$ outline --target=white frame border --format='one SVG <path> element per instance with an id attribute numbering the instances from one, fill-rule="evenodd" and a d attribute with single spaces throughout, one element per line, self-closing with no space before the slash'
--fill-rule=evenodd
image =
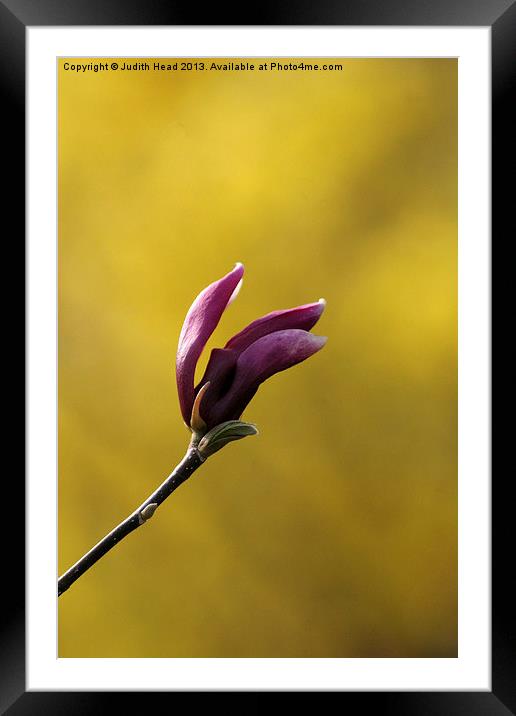
<path id="1" fill-rule="evenodd" d="M 28 384 L 27 569 L 27 690 L 372 690 L 491 690 L 490 557 L 490 222 L 490 28 L 336 27 L 165 27 L 27 28 L 27 184 Z M 56 535 L 57 421 L 57 326 L 56 57 L 77 57 L 267 57 L 459 57 L 459 573 L 459 658 L 381 659 L 57 659 Z"/>

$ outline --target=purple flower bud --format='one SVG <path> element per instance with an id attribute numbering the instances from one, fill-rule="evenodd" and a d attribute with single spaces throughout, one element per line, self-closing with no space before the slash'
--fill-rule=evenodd
<path id="1" fill-rule="evenodd" d="M 180 407 L 186 424 L 192 428 L 192 411 L 195 402 L 194 419 L 195 425 L 205 425 L 208 430 L 219 424 L 238 419 L 258 389 L 260 384 L 273 375 L 303 361 L 321 349 L 326 342 L 326 338 L 313 335 L 309 331 L 319 319 L 325 307 L 324 300 L 281 311 L 275 311 L 255 320 L 227 342 L 225 348 L 212 350 L 205 373 L 198 385 L 194 388 L 194 376 L 197 363 L 203 349 L 218 323 L 227 305 L 235 298 L 242 283 L 243 266 L 238 263 L 231 272 L 202 291 L 195 300 L 187 314 L 179 340 L 176 362 L 176 373 Z M 196 402 L 196 395 L 209 382 Z"/>

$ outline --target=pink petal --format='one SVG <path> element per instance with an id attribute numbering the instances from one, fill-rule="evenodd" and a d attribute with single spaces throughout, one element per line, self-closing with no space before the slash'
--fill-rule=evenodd
<path id="1" fill-rule="evenodd" d="M 194 301 L 186 316 L 179 339 L 176 360 L 176 376 L 180 406 L 184 421 L 189 425 L 194 398 L 194 377 L 196 365 L 204 347 L 218 324 L 221 317 L 242 278 L 244 269 L 242 264 L 236 264 L 235 268 L 221 279 L 211 284 L 200 293 Z"/>
<path id="2" fill-rule="evenodd" d="M 212 409 L 211 418 L 212 423 L 239 418 L 246 406 L 257 390 L 259 385 L 274 374 L 287 369 L 303 361 L 321 349 L 327 341 L 326 337 L 316 336 L 304 330 L 296 329 L 289 329 L 275 332 L 260 338 L 254 342 L 240 354 L 237 361 L 235 375 L 229 391 Z"/>
<path id="3" fill-rule="evenodd" d="M 202 386 L 209 382 L 210 386 L 202 400 L 200 406 L 200 414 L 202 418 L 208 425 L 212 426 L 211 417 L 211 411 L 214 405 L 220 400 L 230 387 L 233 379 L 238 355 L 235 351 L 215 348 L 211 352 L 209 360 L 204 374 L 195 389 L 196 396 Z"/>
<path id="4" fill-rule="evenodd" d="M 254 321 L 228 341 L 225 347 L 240 352 L 244 350 L 260 338 L 274 332 L 289 329 L 300 329 L 308 331 L 316 324 L 325 308 L 326 302 L 321 298 L 318 302 L 302 305 L 291 309 L 274 311 Z"/>

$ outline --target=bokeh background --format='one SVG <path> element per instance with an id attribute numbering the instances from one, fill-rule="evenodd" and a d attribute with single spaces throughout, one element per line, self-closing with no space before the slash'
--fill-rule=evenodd
<path id="1" fill-rule="evenodd" d="M 258 315 L 326 297 L 329 305 L 315 331 L 330 338 L 316 357 L 264 383 L 243 417 L 259 424 L 260 436 L 230 445 L 214 456 L 164 504 L 152 520 L 104 558 L 59 599 L 59 657 L 452 657 L 457 655 L 457 62 L 452 59 L 339 59 L 343 72 L 69 72 L 59 63 L 59 572 L 64 571 L 152 492 L 184 454 L 189 435 L 180 418 L 174 378 L 175 350 L 184 315 L 198 291 L 242 261 L 247 269 L 242 292 L 226 313 L 208 347 L 219 346 Z"/>

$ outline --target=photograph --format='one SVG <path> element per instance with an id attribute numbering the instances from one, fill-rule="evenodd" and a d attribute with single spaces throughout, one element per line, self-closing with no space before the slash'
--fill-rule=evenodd
<path id="1" fill-rule="evenodd" d="M 514 231 L 512 188 L 516 1 L 349 0 L 343 4 L 251 6 L 234 13 L 222 7 L 203 15 L 175 2 L 0 0 L 0 71 L 7 177 L 2 195 L 9 247 L 25 247 L 25 465 L 4 480 L 6 586 L 0 628 L 0 713 L 8 716 L 108 714 L 134 707 L 168 712 L 183 693 L 337 693 L 351 713 L 368 709 L 391 716 L 516 716 L 514 607 L 511 602 L 512 482 L 495 471 L 493 407 L 495 260 Z"/>
<path id="2" fill-rule="evenodd" d="M 243 57 L 60 57 L 57 62 L 58 484 L 58 657 L 365 658 L 457 657 L 457 503 L 458 61 L 452 58 Z"/>

